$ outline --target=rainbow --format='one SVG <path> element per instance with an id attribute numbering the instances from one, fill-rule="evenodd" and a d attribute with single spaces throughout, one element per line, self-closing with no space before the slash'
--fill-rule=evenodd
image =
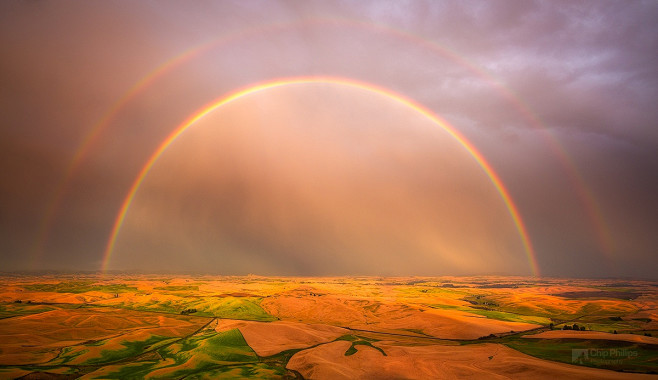
<path id="1" fill-rule="evenodd" d="M 162 63 L 149 72 L 139 80 L 119 99 L 112 105 L 90 129 L 81 142 L 59 182 L 54 188 L 51 198 L 46 204 L 44 215 L 40 223 L 32 252 L 32 260 L 42 251 L 53 224 L 55 216 L 60 207 L 69 185 L 81 164 L 98 141 L 100 137 L 118 115 L 122 109 L 146 89 L 176 68 L 213 50 L 244 39 L 288 30 L 295 27 L 322 25 L 363 29 L 369 32 L 381 33 L 423 48 L 464 67 L 492 86 L 506 100 L 512 105 L 527 122 L 540 132 L 565 171 L 577 195 L 594 230 L 598 245 L 607 256 L 611 254 L 613 247 L 613 241 L 602 212 L 592 192 L 587 186 L 578 169 L 558 140 L 548 132 L 543 123 L 516 94 L 486 71 L 463 58 L 457 54 L 437 44 L 405 31 L 374 23 L 369 23 L 348 19 L 324 18 L 310 18 L 291 23 L 272 24 L 244 30 L 239 30 L 219 37 L 206 40 L 181 52 Z"/>
<path id="2" fill-rule="evenodd" d="M 257 84 L 236 91 L 220 98 L 203 107 L 173 130 L 154 152 L 140 171 L 130 188 L 123 202 L 115 221 L 107 243 L 102 262 L 102 272 L 107 270 L 117 238 L 133 200 L 141 185 L 151 169 L 168 147 L 190 127 L 213 111 L 240 98 L 266 90 L 278 87 L 299 84 L 322 83 L 337 84 L 370 91 L 387 97 L 403 105 L 410 107 L 423 115 L 447 132 L 465 148 L 483 170 L 503 200 L 517 230 L 533 275 L 538 276 L 539 270 L 533 248 L 528 233 L 517 208 L 500 178 L 478 150 L 462 135 L 455 128 L 423 106 L 403 96 L 383 88 L 370 84 L 350 79 L 333 77 L 295 77 L 275 80 Z"/>

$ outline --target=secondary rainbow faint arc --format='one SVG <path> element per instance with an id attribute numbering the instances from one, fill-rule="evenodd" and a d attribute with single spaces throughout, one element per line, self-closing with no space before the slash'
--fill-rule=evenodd
<path id="1" fill-rule="evenodd" d="M 546 131 L 538 117 L 508 88 L 497 81 L 494 77 L 457 54 L 437 44 L 405 31 L 374 23 L 368 23 L 347 19 L 311 19 L 298 23 L 290 24 L 286 23 L 269 25 L 254 29 L 242 30 L 223 36 L 209 40 L 187 49 L 162 63 L 132 86 L 103 116 L 85 136 L 60 181 L 55 187 L 37 232 L 32 256 L 33 260 L 41 251 L 48 237 L 56 213 L 63 199 L 67 186 L 83 159 L 113 118 L 137 94 L 175 67 L 225 43 L 269 31 L 284 30 L 288 27 L 297 27 L 318 22 L 336 23 L 343 26 L 369 28 L 380 31 L 423 47 L 453 61 L 474 73 L 498 90 L 499 94 L 513 105 L 530 123 L 541 131 L 549 145 L 560 161 L 584 206 L 586 213 L 593 224 L 599 244 L 607 256 L 611 253 L 613 244 L 611 236 L 600 208 L 593 194 L 588 188 L 575 165 L 566 152 L 552 135 Z"/>
<path id="2" fill-rule="evenodd" d="M 447 122 L 425 107 L 401 95 L 380 87 L 371 84 L 350 79 L 334 77 L 295 77 L 262 82 L 233 92 L 218 99 L 203 107 L 177 127 L 160 145 L 150 157 L 140 171 L 123 202 L 115 221 L 105 250 L 101 268 L 104 273 L 107 268 L 119 233 L 131 204 L 142 183 L 157 160 L 176 139 L 190 127 L 216 109 L 242 97 L 265 90 L 288 85 L 318 83 L 338 84 L 370 91 L 386 96 L 419 112 L 446 131 L 463 146 L 476 161 L 483 170 L 494 186 L 505 204 L 517 230 L 533 275 L 539 276 L 540 274 L 533 247 L 524 223 L 517 208 L 499 177 L 482 155 L 470 142 Z"/>
<path id="3" fill-rule="evenodd" d="M 214 38 L 187 49 L 163 62 L 150 71 L 125 92 L 101 117 L 84 136 L 59 181 L 55 187 L 50 200 L 47 204 L 42 220 L 38 228 L 31 259 L 34 260 L 36 254 L 40 254 L 51 230 L 55 215 L 60 207 L 69 184 L 86 156 L 104 131 L 123 108 L 141 92 L 175 68 L 203 54 L 207 51 L 227 43 L 252 34 L 256 35 L 267 30 L 276 30 L 288 26 L 288 24 L 275 24 L 254 29 L 240 30 L 218 38 Z"/>

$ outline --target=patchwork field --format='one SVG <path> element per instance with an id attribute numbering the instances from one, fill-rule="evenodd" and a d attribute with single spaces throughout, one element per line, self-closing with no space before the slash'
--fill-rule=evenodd
<path id="1" fill-rule="evenodd" d="M 385 378 L 593 378 L 658 378 L 658 287 L 656 282 L 631 281 L 493 277 L 389 278 L 304 278 L 115 275 L 68 275 L 31 277 L 8 274 L 0 277 L 0 378 L 101 378 L 106 379 L 155 378 L 218 379 L 241 378 L 294 379 Z"/>

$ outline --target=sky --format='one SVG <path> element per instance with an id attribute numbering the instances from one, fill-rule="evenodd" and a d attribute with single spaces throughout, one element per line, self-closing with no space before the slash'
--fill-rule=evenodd
<path id="1" fill-rule="evenodd" d="M 658 106 L 658 2 L 652 1 L 218 1 L 1 1 L 0 7 L 0 270 L 134 270 L 276 275 L 451 275 L 494 274 L 588 277 L 658 278 L 658 201 Z"/>

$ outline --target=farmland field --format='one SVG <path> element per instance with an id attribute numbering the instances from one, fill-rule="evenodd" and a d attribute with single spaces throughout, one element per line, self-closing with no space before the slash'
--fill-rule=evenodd
<path id="1" fill-rule="evenodd" d="M 0 378 L 108 378 L 276 378 L 282 379 L 389 378 L 531 377 L 538 378 L 654 378 L 658 368 L 658 288 L 654 282 L 630 281 L 492 277 L 393 278 L 379 277 L 301 278 L 116 275 L 88 275 L 28 276 L 6 275 L 0 279 Z"/>

